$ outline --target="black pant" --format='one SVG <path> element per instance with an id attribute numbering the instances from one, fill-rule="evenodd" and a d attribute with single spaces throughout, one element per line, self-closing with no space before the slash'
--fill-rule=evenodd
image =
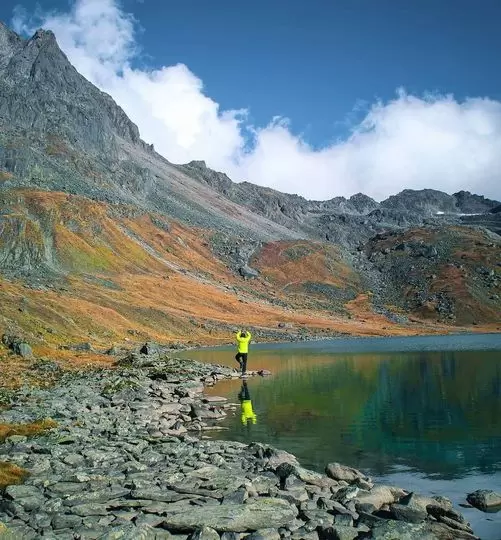
<path id="1" fill-rule="evenodd" d="M 239 362 L 242 370 L 242 373 L 243 375 L 246 371 L 247 363 L 247 353 L 242 353 L 238 352 L 235 357 L 236 361 Z"/>
<path id="2" fill-rule="evenodd" d="M 246 383 L 245 381 L 243 382 L 239 396 L 239 397 L 242 401 L 245 400 L 250 400 L 250 394 Z"/>

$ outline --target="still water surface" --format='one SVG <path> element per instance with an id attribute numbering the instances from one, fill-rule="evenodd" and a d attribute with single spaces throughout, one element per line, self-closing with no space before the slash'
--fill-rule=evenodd
<path id="1" fill-rule="evenodd" d="M 467 493 L 481 488 L 501 491 L 501 335 L 489 335 L 401 338 L 344 339 L 306 343 L 253 345 L 249 355 L 249 369 L 268 369 L 274 374 L 269 378 L 255 377 L 247 381 L 258 422 L 243 426 L 239 409 L 222 423 L 228 430 L 216 433 L 215 437 L 246 442 L 257 441 L 268 443 L 294 453 L 306 467 L 322 471 L 328 462 L 337 461 L 360 469 L 381 481 L 428 494 L 440 494 L 450 497 L 456 504 L 464 502 Z M 483 540 L 501 540 L 501 513 L 486 514 L 474 509 L 464 509 L 464 513 Z M 236 366 L 231 347 L 186 352 L 183 356 L 214 363 Z M 222 381 L 208 393 L 226 396 L 237 404 L 241 381 Z"/>

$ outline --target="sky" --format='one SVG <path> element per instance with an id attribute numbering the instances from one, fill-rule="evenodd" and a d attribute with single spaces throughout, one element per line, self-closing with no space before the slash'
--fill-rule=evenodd
<path id="1" fill-rule="evenodd" d="M 59 44 L 78 71 L 117 101 L 139 128 L 143 138 L 174 164 L 204 159 L 209 167 L 226 172 L 234 181 L 248 181 L 312 199 L 325 199 L 362 192 L 380 200 L 403 189 L 435 188 L 451 193 L 463 189 L 501 200 L 501 71 L 498 64 L 501 47 L 501 0 L 285 0 L 211 0 L 1 0 L 0 19 L 27 38 L 39 27 L 53 29 Z"/>

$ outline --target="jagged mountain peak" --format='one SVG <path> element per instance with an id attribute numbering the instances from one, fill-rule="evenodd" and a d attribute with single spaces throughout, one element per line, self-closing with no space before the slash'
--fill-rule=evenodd
<path id="1" fill-rule="evenodd" d="M 437 213 L 458 214 L 478 213 L 479 214 L 487 213 L 500 202 L 491 200 L 479 195 L 472 194 L 467 191 L 460 191 L 451 195 L 444 192 L 433 189 L 423 189 L 419 190 L 409 189 L 405 189 L 395 195 L 390 196 L 386 200 L 382 201 L 381 206 L 388 209 L 410 212 L 418 212 L 425 216 L 437 215 Z"/>
<path id="2" fill-rule="evenodd" d="M 201 169 L 206 169 L 207 167 L 207 165 L 205 161 L 203 160 L 193 160 L 188 163 L 185 165 L 192 167 L 197 167 Z"/>
<path id="3" fill-rule="evenodd" d="M 20 40 L 22 39 L 1 20 L 0 21 L 0 36 L 5 35 L 10 36 L 16 39 Z"/>
<path id="4" fill-rule="evenodd" d="M 349 198 L 349 202 L 358 212 L 362 214 L 366 214 L 374 210 L 379 207 L 379 203 L 372 198 L 360 192 L 353 195 Z"/>
<path id="5" fill-rule="evenodd" d="M 28 40 L 22 39 L 3 24 L 0 33 L 0 123 L 5 122 L 27 130 L 33 130 L 54 135 L 88 150 L 99 152 L 104 149 L 110 151 L 115 135 L 134 144 L 140 143 L 139 129 L 109 95 L 102 92 L 81 75 L 74 67 L 59 46 L 53 31 L 40 29 Z"/>
<path id="6" fill-rule="evenodd" d="M 492 200 L 480 195 L 474 194 L 468 191 L 462 190 L 453 194 L 457 202 L 456 203 L 459 210 L 464 213 L 483 213 L 492 209 L 499 205 L 499 201 Z"/>
<path id="7" fill-rule="evenodd" d="M 51 30 L 47 30 L 42 28 L 39 28 L 34 34 L 30 40 L 30 41 L 34 41 L 57 42 L 55 35 Z"/>

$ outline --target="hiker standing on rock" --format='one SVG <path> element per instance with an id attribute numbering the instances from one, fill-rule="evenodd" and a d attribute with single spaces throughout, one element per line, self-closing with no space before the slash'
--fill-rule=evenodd
<path id="1" fill-rule="evenodd" d="M 241 370 L 242 376 L 246 375 L 247 367 L 247 362 L 249 343 L 251 339 L 251 333 L 245 330 L 241 330 L 236 334 L 237 348 L 237 353 L 234 359 L 239 363 Z"/>

